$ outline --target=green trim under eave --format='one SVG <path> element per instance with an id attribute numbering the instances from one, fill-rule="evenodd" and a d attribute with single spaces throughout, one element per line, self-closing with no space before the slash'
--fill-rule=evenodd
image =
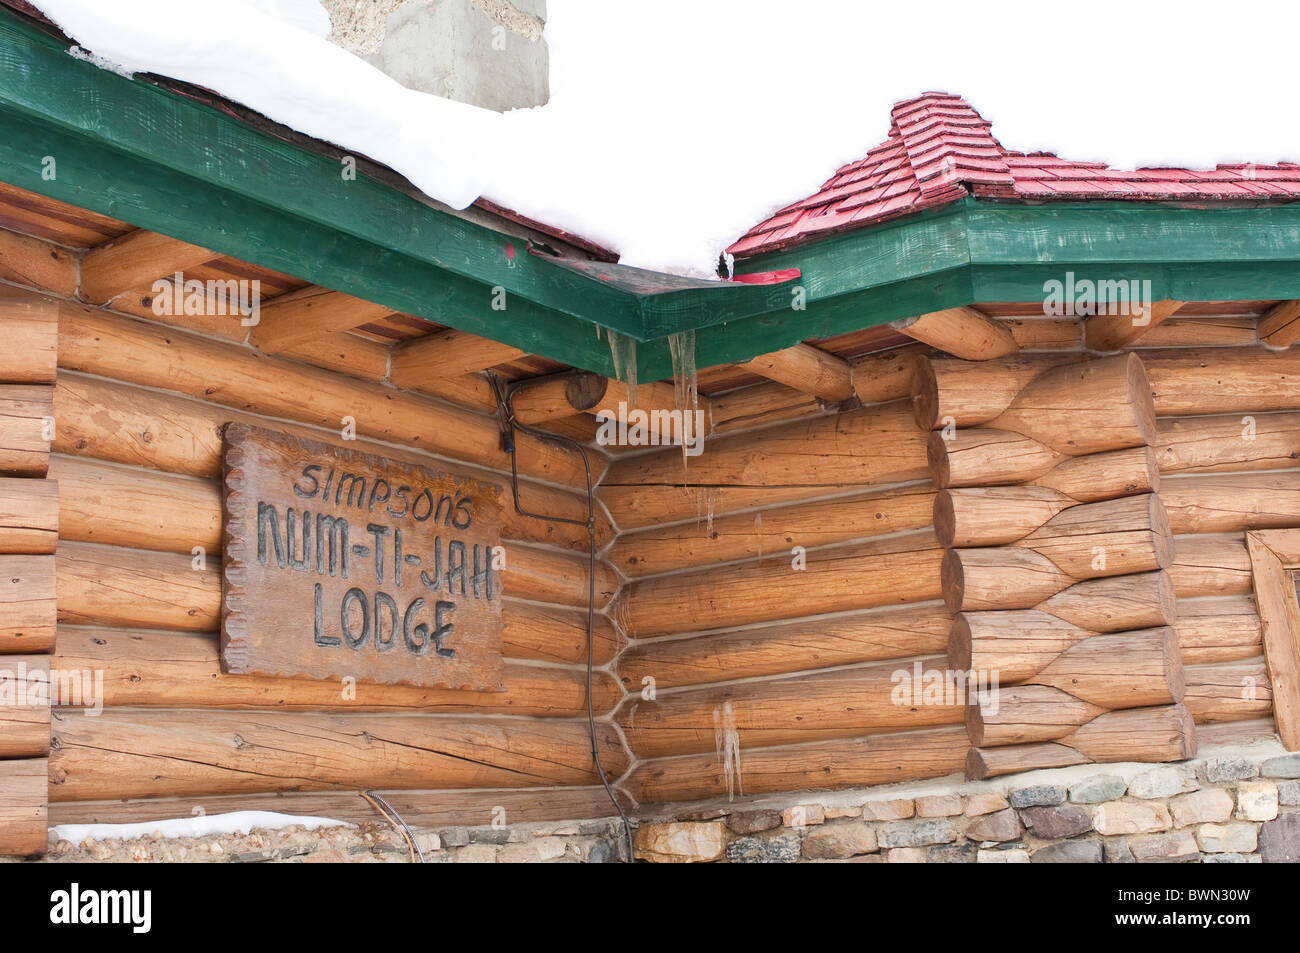
<path id="1" fill-rule="evenodd" d="M 1025 204 L 964 199 L 950 205 L 743 262 L 741 272 L 800 270 L 794 283 L 754 285 L 721 282 L 706 286 L 623 271 L 618 282 L 526 252 L 520 240 L 458 217 L 362 174 L 345 183 L 338 160 L 285 141 L 214 108 L 144 80 L 128 79 L 68 55 L 65 44 L 6 9 L 0 16 L 0 180 L 417 316 L 502 341 L 551 359 L 604 374 L 614 372 L 605 328 L 637 340 L 638 379 L 656 381 L 672 374 L 666 335 L 694 330 L 697 367 L 744 360 L 807 339 L 834 336 L 924 312 L 982 301 L 1041 301 L 1044 282 L 1073 270 L 1077 277 L 1152 280 L 1153 296 L 1192 300 L 1300 298 L 1300 204 L 1201 208 L 1122 202 Z M 44 156 L 55 156 L 58 175 L 49 181 L 41 175 Z M 494 285 L 506 289 L 506 310 L 492 311 Z"/>

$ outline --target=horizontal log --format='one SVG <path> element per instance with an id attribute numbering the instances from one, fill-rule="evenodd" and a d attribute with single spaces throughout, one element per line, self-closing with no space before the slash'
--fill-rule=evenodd
<path id="1" fill-rule="evenodd" d="M 501 449 L 498 423 L 493 418 L 358 380 L 344 378 L 238 346 L 107 314 L 91 308 L 68 308 L 60 316 L 59 367 L 180 393 L 237 410 L 285 418 L 331 430 L 343 427 L 345 417 L 355 421 L 356 433 L 364 437 L 392 442 L 503 471 L 510 469 L 509 456 Z M 560 448 L 534 441 L 519 442 L 519 472 L 555 483 L 585 486 L 585 472 L 576 456 Z"/>
<path id="2" fill-rule="evenodd" d="M 1078 504 L 1075 500 L 1058 491 L 1042 487 L 1020 486 L 956 488 L 940 490 L 934 500 L 933 520 L 936 537 L 944 548 L 1004 545 L 1022 539 L 1062 511 Z"/>
<path id="3" fill-rule="evenodd" d="M 1277 734 L 1275 721 L 1270 713 L 1270 717 L 1243 721 L 1198 725 L 1196 729 L 1198 742 L 1202 750 L 1223 746 L 1236 746 L 1275 741 Z"/>
<path id="4" fill-rule="evenodd" d="M 1034 378 L 989 425 L 990 429 L 1007 430 L 1025 435 L 1064 455 L 1077 456 L 1153 444 L 1157 435 L 1155 409 L 1151 399 L 1151 388 L 1141 359 L 1132 353 L 1048 369 Z"/>
<path id="5" fill-rule="evenodd" d="M 823 404 L 817 397 L 771 381 L 739 388 L 710 398 L 711 434 L 719 435 L 782 422 L 824 412 Z"/>
<path id="6" fill-rule="evenodd" d="M 65 373 L 55 388 L 54 405 L 58 420 L 54 449 L 61 454 L 216 480 L 221 476 L 221 426 L 232 420 L 270 428 L 297 436 L 437 470 L 454 469 L 456 473 L 510 489 L 508 476 L 492 471 L 450 463 L 413 451 L 365 441 L 344 441 L 334 432 L 272 421 L 167 394 Z M 589 544 L 585 527 L 545 521 L 521 515 L 510 502 L 503 509 L 503 535 L 508 538 L 585 550 Z M 586 495 L 525 479 L 520 481 L 520 501 L 529 511 L 586 521 Z M 98 481 L 104 494 L 121 484 L 123 471 L 85 463 L 78 471 L 81 479 Z M 596 507 L 597 546 L 603 547 L 614 538 L 613 527 L 602 508 Z M 133 528 L 130 538 L 117 541 L 138 546 L 148 545 Z M 120 513 L 117 520 L 141 520 L 141 514 Z M 77 465 L 60 460 L 66 474 Z M 64 494 L 64 503 L 77 501 L 71 494 Z M 101 517 L 100 532 L 107 531 Z M 195 533 L 192 527 L 180 535 Z"/>
<path id="7" fill-rule="evenodd" d="M 731 791 L 743 795 L 872 785 L 939 777 L 960 771 L 969 745 L 964 727 L 949 727 L 869 736 L 865 738 L 742 751 L 738 765 L 714 753 L 691 755 L 640 762 L 626 781 L 627 788 L 642 804 L 692 800 L 725 795 Z"/>
<path id="8" fill-rule="evenodd" d="M 50 742 L 50 714 L 51 692 L 49 683 L 50 655 L 0 655 L 0 759 L 42 757 L 48 754 Z"/>
<path id="9" fill-rule="evenodd" d="M 614 808 L 602 785 L 479 791 L 404 791 L 376 790 L 368 793 L 382 797 L 411 827 L 439 829 L 446 827 L 489 826 L 502 817 L 507 824 L 603 818 L 615 815 Z M 286 792 L 280 793 L 57 803 L 49 807 L 50 825 L 139 823 L 195 816 L 199 807 L 206 816 L 243 811 L 264 811 L 310 817 L 326 817 L 355 824 L 376 823 L 382 816 L 357 792 Z M 623 795 L 624 809 L 633 810 L 632 802 Z"/>
<path id="10" fill-rule="evenodd" d="M 1169 627 L 1096 635 L 1078 642 L 1066 649 L 1031 678 L 1031 683 L 1057 688 L 1092 704 L 1108 709 L 1137 708 L 1182 702 L 1185 687 L 1183 666 L 1174 631 Z"/>
<path id="11" fill-rule="evenodd" d="M 1038 685 L 1018 685 L 999 688 L 995 705 L 982 705 L 974 699 L 967 707 L 966 724 L 971 744 L 978 747 L 994 747 L 1045 742 L 1064 737 L 1080 726 L 1105 712 L 1105 708 L 1084 701 L 1056 688 Z"/>
<path id="12" fill-rule="evenodd" d="M 1104 713 L 1064 736 L 1061 741 L 992 747 L 971 747 L 966 763 L 967 778 L 979 780 L 1032 770 L 1080 764 L 1131 761 L 1155 763 L 1188 759 L 1195 753 L 1195 730 L 1190 713 L 1184 705 L 1170 705 L 1153 708 L 1129 709 Z"/>
<path id="13" fill-rule="evenodd" d="M 509 658 L 565 663 L 584 663 L 588 657 L 586 607 L 577 609 L 518 601 L 507 597 L 503 603 L 502 613 L 504 654 Z M 608 617 L 598 613 L 593 618 L 593 661 L 598 667 L 611 661 L 626 643 L 626 639 Z"/>
<path id="14" fill-rule="evenodd" d="M 1019 346 L 1010 331 L 1003 325 L 972 307 L 956 307 L 891 322 L 891 327 L 909 336 L 960 358 L 973 361 L 985 361 L 1014 354 Z"/>
<path id="15" fill-rule="evenodd" d="M 53 388 L 45 385 L 0 384 L 0 474 L 25 477 L 40 477 L 45 475 L 48 465 L 51 434 L 54 428 Z"/>
<path id="16" fill-rule="evenodd" d="M 856 394 L 863 404 L 883 403 L 910 397 L 915 385 L 915 374 L 926 361 L 927 347 L 921 344 L 913 344 L 885 351 L 871 353 L 853 360 L 853 383 Z"/>
<path id="17" fill-rule="evenodd" d="M 1134 315 L 1132 306 L 1117 310 L 1113 313 L 1097 314 L 1088 318 L 1085 324 L 1085 344 L 1089 349 L 1099 351 L 1117 351 L 1130 346 L 1141 338 L 1151 329 L 1163 323 L 1181 308 L 1185 302 L 1176 300 L 1162 300 L 1148 303 Z"/>
<path id="18" fill-rule="evenodd" d="M 941 587 L 944 600 L 951 612 L 1030 608 L 1067 588 L 1074 580 L 1055 566 L 1050 560 L 1032 550 L 1009 546 L 971 549 L 950 549 L 945 552 L 941 566 Z"/>
<path id="19" fill-rule="evenodd" d="M 1163 419 L 1159 420 L 1156 453 L 1162 473 L 1203 473 L 1233 471 L 1282 469 L 1296 466 L 1300 456 L 1300 442 L 1296 439 L 1300 428 L 1300 413 L 1263 413 L 1255 415 L 1229 415 Z"/>
<path id="20" fill-rule="evenodd" d="M 58 621 L 73 624 L 174 629 L 195 632 L 215 632 L 220 626 L 221 581 L 219 563 L 204 559 L 201 570 L 193 568 L 195 557 L 63 541 L 54 557 L 57 575 Z"/>
<path id="21" fill-rule="evenodd" d="M 853 367 L 842 358 L 805 343 L 799 343 L 786 348 L 757 356 L 739 366 L 759 375 L 832 402 L 843 402 L 854 396 Z"/>
<path id="22" fill-rule="evenodd" d="M 1248 596 L 1226 596 L 1213 598 L 1180 600 L 1175 630 L 1185 665 L 1231 661 L 1254 657 L 1262 653 L 1262 632 L 1258 611 L 1252 598 Z"/>
<path id="23" fill-rule="evenodd" d="M 768 556 L 786 561 L 792 546 L 814 547 L 930 527 L 934 495 L 928 484 L 909 486 L 714 518 L 710 524 L 697 521 L 621 534 L 606 558 L 627 577 L 634 578 L 705 565 Z"/>
<path id="24" fill-rule="evenodd" d="M 1001 324 L 1009 330 L 1021 350 L 1076 350 L 1082 345 L 1083 323 L 1080 318 L 1057 318 L 1042 316 L 1031 318 L 1004 318 L 1000 315 L 991 315 L 999 318 Z"/>
<path id="25" fill-rule="evenodd" d="M 48 847 L 47 818 L 48 763 L 46 757 L 28 759 L 0 761 L 0 855 L 19 855 L 23 856 L 43 854 Z"/>
<path id="26" fill-rule="evenodd" d="M 1023 539 L 1008 546 L 947 550 L 943 565 L 944 597 L 952 611 L 1029 608 L 1082 579 L 1141 573 L 1167 568 L 1173 560 L 1173 544 L 1158 496 L 1151 494 L 1069 508 Z"/>
<path id="27" fill-rule="evenodd" d="M 1156 491 L 1161 485 L 1155 451 L 1150 447 L 1139 447 L 1066 459 L 1032 481 L 1033 485 L 1053 489 L 1081 502 L 1091 502 Z"/>
<path id="28" fill-rule="evenodd" d="M 987 428 L 977 428 L 952 432 L 936 431 L 930 434 L 927 443 L 927 461 L 932 480 L 937 487 L 991 486 L 1023 483 L 1046 474 L 1068 458 L 1035 440 L 1014 432 Z"/>
<path id="29" fill-rule="evenodd" d="M 1160 497 L 1168 511 L 1170 524 L 1175 533 L 1186 534 L 1214 533 L 1300 526 L 1300 470 L 1284 473 L 1258 473 L 1202 475 L 1172 478 L 1163 482 Z"/>
<path id="30" fill-rule="evenodd" d="M 172 629 L 190 632 L 211 632 L 219 629 L 221 593 L 220 564 L 209 558 L 201 570 L 194 569 L 192 556 L 64 541 L 56 555 L 59 620 L 71 624 Z M 586 607 L 588 599 L 587 560 L 578 556 L 511 545 L 506 552 L 507 567 L 502 573 L 503 589 L 514 597 Z M 598 562 L 597 609 L 607 604 L 618 586 L 612 572 Z"/>
<path id="31" fill-rule="evenodd" d="M 1036 608 L 1080 627 L 1099 632 L 1111 632 L 1171 625 L 1177 616 L 1175 586 L 1170 572 L 1159 571 L 1081 581 L 1038 604 Z"/>
<path id="32" fill-rule="evenodd" d="M 151 231 L 139 229 L 88 250 L 81 262 L 80 297 L 87 302 L 102 304 L 127 291 L 147 285 L 156 278 L 199 266 L 217 257 L 215 252 Z"/>
<path id="33" fill-rule="evenodd" d="M 1147 331 L 1133 346 L 1140 348 L 1176 348 L 1226 346 L 1248 346 L 1257 344 L 1256 319 L 1251 315 L 1223 316 L 1176 316 L 1167 319 L 1161 324 Z"/>
<path id="34" fill-rule="evenodd" d="M 59 486 L 53 479 L 11 478 L 0 478 L 0 552 L 15 554 L 47 554 L 53 552 L 59 535 Z"/>
<path id="35" fill-rule="evenodd" d="M 626 530 L 755 507 L 797 501 L 841 491 L 878 489 L 884 484 L 926 479 L 925 435 L 917 430 L 902 403 L 780 424 L 761 431 L 761 437 L 743 432 L 707 441 L 703 453 L 684 462 L 681 451 L 674 448 L 620 458 L 611 465 L 598 491 L 618 527 Z"/>
<path id="36" fill-rule="evenodd" d="M 1071 507 L 1058 514 L 1032 533 L 1011 545 L 1035 551 L 1046 557 L 1074 579 L 1129 574 L 1167 568 L 1173 559 L 1173 542 L 1168 519 L 1160 495 L 1146 494 Z"/>
<path id="37" fill-rule="evenodd" d="M 716 634 L 635 642 L 618 657 L 617 674 L 628 691 L 641 691 L 649 678 L 657 689 L 788 673 L 794 665 L 804 669 L 818 669 L 864 662 L 934 654 L 946 650 L 951 617 L 943 606 L 933 603 L 728 630 Z"/>
<path id="38" fill-rule="evenodd" d="M 589 599 L 589 558 L 571 553 L 538 548 L 521 543 L 506 546 L 506 566 L 502 573 L 503 591 L 516 598 L 555 604 L 586 607 Z M 621 580 L 605 561 L 596 559 L 595 607 L 598 611 L 608 605 L 621 586 Z"/>
<path id="39" fill-rule="evenodd" d="M 340 715 L 282 712 L 271 718 L 253 713 L 214 711 L 107 711 L 91 719 L 75 712 L 54 712 L 54 741 L 49 770 L 51 802 L 123 798 L 263 793 L 276 791 L 459 788 L 508 788 L 597 783 L 586 719 L 475 718 L 424 714 L 368 714 Z M 626 769 L 628 757 L 612 727 L 598 725 L 599 751 L 607 773 L 616 777 Z"/>
<path id="40" fill-rule="evenodd" d="M 47 555 L 0 555 L 0 653 L 42 653 L 53 647 L 54 642 L 56 607 L 56 576 L 55 557 Z"/>
<path id="41" fill-rule="evenodd" d="M 529 386 L 520 389 L 513 394 L 511 404 L 516 419 L 526 425 L 534 425 L 557 418 L 571 417 L 576 413 L 588 411 L 599 403 L 608 389 L 608 379 L 601 375 L 588 372 L 565 372 L 544 379 L 527 381 Z"/>
<path id="42" fill-rule="evenodd" d="M 421 380 L 434 376 L 452 377 L 493 367 L 525 356 L 526 352 L 521 349 L 466 332 L 449 329 L 403 343 L 393 349 L 391 379 L 397 387 L 418 387 Z"/>
<path id="43" fill-rule="evenodd" d="M 1155 762 L 1186 760 L 1196 753 L 1195 730 L 1191 714 L 1185 705 L 1176 704 L 1149 708 L 1136 708 L 1108 712 L 1077 729 L 1062 740 L 1094 762 L 1150 761 Z"/>
<path id="44" fill-rule="evenodd" d="M 1143 352 L 1142 359 L 1146 366 L 1157 411 L 1161 416 L 1179 416 L 1300 410 L 1300 355 L 1292 351 L 1269 351 L 1264 348 L 1245 348 L 1231 347 Z"/>
<path id="45" fill-rule="evenodd" d="M 915 418 L 922 429 L 929 430 L 951 427 L 965 428 L 985 426 L 998 417 L 1033 379 L 1049 368 L 1086 360 L 1081 354 L 1021 354 L 991 362 L 973 362 L 937 356 L 929 359 L 916 369 L 912 401 Z"/>
<path id="46" fill-rule="evenodd" d="M 11 384 L 53 384 L 56 376 L 59 302 L 55 299 L 6 286 L 0 286 L 0 328 L 7 344 L 0 355 L 0 381 Z M 4 251 L 8 241 L 0 236 L 0 260 L 5 260 Z M 0 268 L 10 267 L 8 261 Z"/>
<path id="47" fill-rule="evenodd" d="M 934 599 L 939 596 L 939 570 L 942 554 L 931 532 L 925 531 L 868 543 L 831 547 L 806 554 L 806 569 L 794 570 L 791 555 L 759 564 L 748 564 L 641 580 L 630 584 L 624 629 L 634 638 L 789 619 L 798 616 L 846 611 Z"/>
<path id="48" fill-rule="evenodd" d="M 75 295 L 78 282 L 78 255 L 72 250 L 32 237 L 7 230 L 0 230 L 0 280 L 50 292 L 67 297 Z"/>
<path id="49" fill-rule="evenodd" d="M 1093 631 L 1082 628 L 1038 610 L 1007 610 L 998 611 L 961 612 L 954 617 L 948 647 L 949 665 L 955 670 L 997 672 L 1000 684 L 1011 684 L 1032 678 L 1073 645 L 1096 635 Z"/>
<path id="50" fill-rule="evenodd" d="M 951 681 L 944 696 L 945 659 L 941 656 L 877 663 L 858 667 L 772 679 L 659 693 L 653 701 L 634 694 L 626 698 L 615 714 L 633 753 L 642 759 L 713 751 L 721 745 L 737 744 L 742 753 L 751 749 L 962 723 L 967 699 L 965 691 L 955 691 Z M 930 679 L 940 686 L 930 694 L 925 691 Z"/>
<path id="51" fill-rule="evenodd" d="M 1289 347 L 1300 339 L 1300 300 L 1291 299 L 1280 301 L 1259 317 L 1258 334 L 1261 341 L 1273 347 Z"/>
<path id="52" fill-rule="evenodd" d="M 1255 719 L 1272 716 L 1273 712 L 1272 684 L 1269 678 L 1264 658 L 1258 655 L 1252 659 L 1192 665 L 1187 666 L 1187 683 L 1186 704 L 1198 725 Z"/>
<path id="53" fill-rule="evenodd" d="M 266 353 L 280 353 L 296 345 L 354 328 L 393 313 L 393 309 L 339 292 L 315 286 L 309 287 L 273 298 L 262 306 L 258 323 L 249 330 L 249 343 Z"/>
<path id="54" fill-rule="evenodd" d="M 1203 596 L 1250 594 L 1252 587 L 1252 569 L 1244 538 L 1239 534 L 1226 535 L 1186 536 L 1175 537 L 1175 560 L 1168 570 L 1179 598 Z"/>
<path id="55" fill-rule="evenodd" d="M 63 539 L 188 554 L 200 546 L 210 555 L 220 557 L 222 545 L 221 492 L 217 481 L 109 465 L 89 459 L 56 455 L 51 458 L 51 477 L 60 484 L 59 504 Z"/>
<path id="56" fill-rule="evenodd" d="M 1159 416 L 1187 416 L 1300 410 L 1300 355 L 1290 351 L 1270 351 L 1264 348 L 1222 347 L 1194 347 L 1183 349 L 1144 349 L 1139 353 L 1150 383 L 1155 411 Z M 926 430 L 951 425 L 962 427 L 984 426 L 997 418 L 1032 379 L 1046 369 L 1080 361 L 1080 355 L 1047 354 L 1021 355 L 987 364 L 933 357 L 918 373 L 913 400 L 919 422 Z"/>
<path id="57" fill-rule="evenodd" d="M 97 701 L 105 707 L 185 708 L 294 711 L 338 709 L 353 711 L 417 711 L 451 713 L 491 713 L 557 717 L 585 717 L 587 698 L 584 670 L 508 662 L 501 679 L 505 691 L 462 691 L 360 682 L 347 686 L 336 680 L 222 674 L 216 633 L 204 634 L 63 626 L 60 630 L 52 664 L 61 670 L 103 672 L 103 696 Z M 593 672 L 593 708 L 598 714 L 610 711 L 623 694 L 611 675 L 598 671 Z"/>

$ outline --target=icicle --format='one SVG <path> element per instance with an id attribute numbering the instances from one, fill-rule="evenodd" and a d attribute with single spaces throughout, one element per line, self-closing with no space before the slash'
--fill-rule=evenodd
<path id="1" fill-rule="evenodd" d="M 761 512 L 755 514 L 754 524 L 758 550 L 758 561 L 761 567 L 764 554 L 763 549 L 762 518 Z"/>
<path id="2" fill-rule="evenodd" d="M 715 729 L 715 747 L 718 758 L 722 761 L 724 777 L 726 783 L 729 802 L 738 794 L 743 796 L 743 781 L 741 776 L 740 743 L 733 707 L 728 701 L 719 708 L 715 708 L 713 714 Z"/>
<path id="3" fill-rule="evenodd" d="M 693 442 L 698 451 L 702 450 L 706 425 L 699 414 L 698 385 L 698 376 L 695 358 L 695 333 L 694 329 L 667 335 L 673 373 L 675 407 L 682 413 L 682 431 L 683 469 L 687 468 L 688 446 Z M 685 439 L 689 432 L 691 440 Z"/>
<path id="4" fill-rule="evenodd" d="M 628 409 L 636 409 L 637 372 L 637 360 L 636 339 L 607 328 L 607 335 L 616 378 L 626 384 L 628 395 Z"/>

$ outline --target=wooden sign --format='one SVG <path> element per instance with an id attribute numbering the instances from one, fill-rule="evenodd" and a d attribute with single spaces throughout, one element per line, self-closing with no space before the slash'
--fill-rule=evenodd
<path id="1" fill-rule="evenodd" d="M 501 690 L 502 645 L 500 553 L 501 487 L 232 422 L 224 428 L 224 542 L 221 665 L 223 672 L 293 675 L 476 690 Z"/>

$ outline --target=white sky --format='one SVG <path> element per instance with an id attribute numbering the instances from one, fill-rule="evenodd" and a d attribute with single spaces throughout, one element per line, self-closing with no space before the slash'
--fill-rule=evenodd
<path id="1" fill-rule="evenodd" d="M 1106 161 L 1119 168 L 1171 164 L 1205 168 L 1221 161 L 1300 161 L 1295 42 L 1300 32 L 1300 3 L 1262 0 L 1238 7 L 1222 3 L 1091 0 L 1084 4 L 943 0 L 888 4 L 842 0 L 549 0 L 548 13 L 552 100 L 546 107 L 498 116 L 399 88 L 377 71 L 305 30 L 266 17 L 280 6 L 302 25 L 304 0 L 35 0 L 87 49 L 134 69 L 146 69 L 205 85 L 293 127 L 390 164 L 434 197 L 460 207 L 479 194 L 619 250 L 627 264 L 683 273 L 709 274 L 721 249 L 770 212 L 813 191 L 838 167 L 884 139 L 892 103 L 933 88 L 961 94 L 993 124 L 993 132 L 1007 148 Z"/>

